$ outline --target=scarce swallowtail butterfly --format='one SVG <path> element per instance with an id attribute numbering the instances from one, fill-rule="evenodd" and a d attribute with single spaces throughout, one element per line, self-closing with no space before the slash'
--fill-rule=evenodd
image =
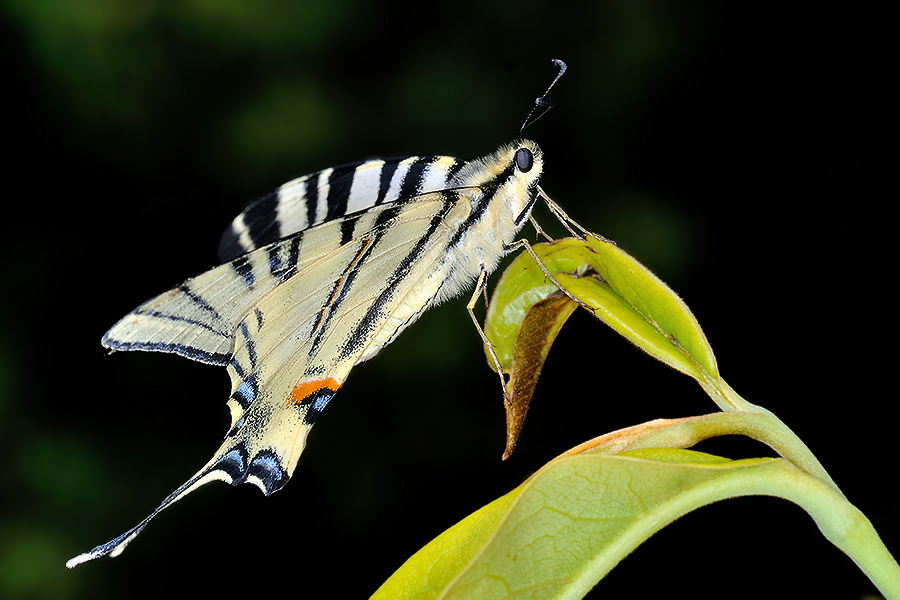
<path id="1" fill-rule="evenodd" d="M 225 439 L 210 461 L 134 528 L 116 538 L 68 561 L 68 568 L 105 555 L 117 556 L 159 512 L 211 480 L 255 484 L 267 495 L 281 489 L 291 477 L 310 430 L 355 365 L 373 357 L 429 308 L 457 295 L 477 280 L 476 299 L 485 277 L 516 244 L 518 234 L 541 193 L 538 184 L 543 164 L 540 148 L 521 138 L 476 161 L 440 156 L 420 156 L 359 162 L 330 168 L 295 179 L 253 203 L 236 218 L 223 236 L 218 252 L 224 263 L 145 302 L 115 324 L 101 340 L 108 349 L 168 352 L 226 368 L 233 385 L 228 403 L 233 421 Z M 547 94 L 565 70 L 563 61 L 554 61 L 560 71 L 522 126 L 528 126 L 535 108 L 549 108 Z"/>

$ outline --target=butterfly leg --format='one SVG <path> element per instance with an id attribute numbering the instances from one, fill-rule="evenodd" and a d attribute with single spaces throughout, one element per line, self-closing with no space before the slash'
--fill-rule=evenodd
<path id="1" fill-rule="evenodd" d="M 592 237 L 600 241 L 607 243 L 615 244 L 615 242 L 597 234 L 591 232 L 587 230 L 567 215 L 563 209 L 556 203 L 538 186 L 538 192 L 551 212 L 562 224 L 572 236 L 583 240 L 585 236 Z M 538 226 L 538 230 L 543 234 L 542 230 Z M 579 234 L 575 230 L 580 232 Z"/>
<path id="2" fill-rule="evenodd" d="M 505 401 L 509 404 L 510 400 L 508 393 L 503 370 L 493 348 L 493 344 L 489 341 L 474 312 L 474 308 L 478 301 L 479 294 L 483 294 L 485 299 L 485 306 L 488 302 L 486 287 L 487 272 L 482 264 L 480 273 L 473 293 L 466 307 L 472 321 L 494 365 L 494 369 L 499 375 Z"/>
<path id="3" fill-rule="evenodd" d="M 532 225 L 535 229 L 536 233 L 536 238 L 543 236 L 547 242 L 551 242 L 555 241 L 554 238 L 550 237 L 542 228 L 531 213 L 528 218 Z"/>

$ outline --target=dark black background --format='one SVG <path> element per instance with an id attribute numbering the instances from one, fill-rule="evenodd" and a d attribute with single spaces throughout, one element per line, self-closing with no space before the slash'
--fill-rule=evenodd
<path id="1" fill-rule="evenodd" d="M 892 432 L 885 352 L 893 331 L 882 284 L 887 255 L 875 252 L 873 231 L 888 196 L 875 182 L 884 167 L 876 143 L 881 103 L 877 15 L 831 9 L 738 8 L 717 3 L 597 2 L 574 6 L 545 2 L 363 4 L 359 2 L 84 3 L 10 1 L 0 13 L 5 104 L 2 298 L 0 308 L 0 446 L 7 461 L 0 473 L 0 597 L 124 597 L 278 591 L 285 583 L 296 597 L 366 597 L 419 547 L 467 514 L 512 488 L 555 455 L 598 434 L 655 418 L 702 414 L 715 408 L 694 382 L 650 359 L 584 314 L 575 314 L 552 351 L 516 453 L 503 463 L 504 417 L 495 375 L 488 370 L 462 299 L 429 313 L 377 358 L 357 369 L 317 425 L 290 485 L 268 499 L 251 486 L 210 485 L 163 513 L 123 555 L 64 571 L 63 561 L 128 529 L 209 458 L 228 426 L 226 372 L 168 355 L 105 354 L 98 341 L 109 325 L 145 299 L 213 265 L 219 233 L 248 200 L 299 174 L 365 157 L 436 153 L 475 158 L 514 138 L 530 104 L 554 75 L 548 59 L 564 58 L 570 69 L 552 94 L 559 106 L 527 132 L 545 151 L 544 189 L 584 225 L 611 238 L 666 280 L 691 306 L 714 346 L 723 376 L 744 398 L 773 410 L 807 443 L 849 497 L 872 521 L 890 550 L 900 547 L 894 468 L 887 454 Z M 800 508 L 770 498 L 745 498 L 704 508 L 666 528 L 614 569 L 592 594 L 645 596 L 687 592 L 696 597 L 859 597 L 873 588 L 850 560 L 827 542 Z M 731 439 L 702 444 L 699 449 L 735 458 L 772 454 L 762 445 Z"/>

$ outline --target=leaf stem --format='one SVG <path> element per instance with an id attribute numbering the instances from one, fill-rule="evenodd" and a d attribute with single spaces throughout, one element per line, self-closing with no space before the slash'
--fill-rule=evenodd
<path id="1" fill-rule="evenodd" d="M 725 411 L 729 413 L 742 413 L 747 417 L 734 422 L 741 430 L 732 433 L 742 433 L 760 441 L 772 448 L 781 456 L 788 460 L 798 468 L 808 474 L 821 480 L 839 494 L 844 496 L 840 489 L 815 456 L 796 434 L 780 419 L 769 410 L 746 401 L 723 380 L 719 378 L 719 387 L 732 405 L 739 408 Z"/>
<path id="2" fill-rule="evenodd" d="M 778 496 L 796 503 L 812 516 L 823 535 L 852 559 L 888 600 L 900 600 L 900 567 L 887 549 L 870 522 L 861 511 L 851 504 L 837 491 L 816 477 L 791 476 L 787 471 L 780 477 L 759 480 L 761 484 L 759 492 Z"/>

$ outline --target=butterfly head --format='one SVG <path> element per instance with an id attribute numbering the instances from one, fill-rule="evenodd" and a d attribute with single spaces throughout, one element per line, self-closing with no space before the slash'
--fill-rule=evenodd
<path id="1" fill-rule="evenodd" d="M 465 169 L 458 174 L 456 181 L 460 187 L 472 186 L 481 188 L 483 192 L 482 198 L 488 198 L 491 206 L 488 210 L 494 213 L 493 221 L 499 230 L 501 237 L 512 239 L 530 213 L 537 196 L 537 188 L 543 167 L 542 153 L 537 144 L 529 140 L 518 140 L 511 144 L 502 146 L 495 152 L 479 160 L 470 162 Z"/>
<path id="2" fill-rule="evenodd" d="M 515 182 L 516 187 L 521 186 L 526 195 L 530 196 L 532 191 L 536 188 L 543 169 L 543 155 L 538 145 L 530 140 L 521 139 L 508 146 L 500 149 L 497 153 L 500 164 L 505 164 L 510 182 Z"/>
<path id="3" fill-rule="evenodd" d="M 512 146 L 513 151 L 512 158 L 513 173 L 512 177 L 516 182 L 507 200 L 511 210 L 515 216 L 514 223 L 518 229 L 531 212 L 537 196 L 538 185 L 543 166 L 542 152 L 535 142 L 528 140 L 521 139 Z"/>

